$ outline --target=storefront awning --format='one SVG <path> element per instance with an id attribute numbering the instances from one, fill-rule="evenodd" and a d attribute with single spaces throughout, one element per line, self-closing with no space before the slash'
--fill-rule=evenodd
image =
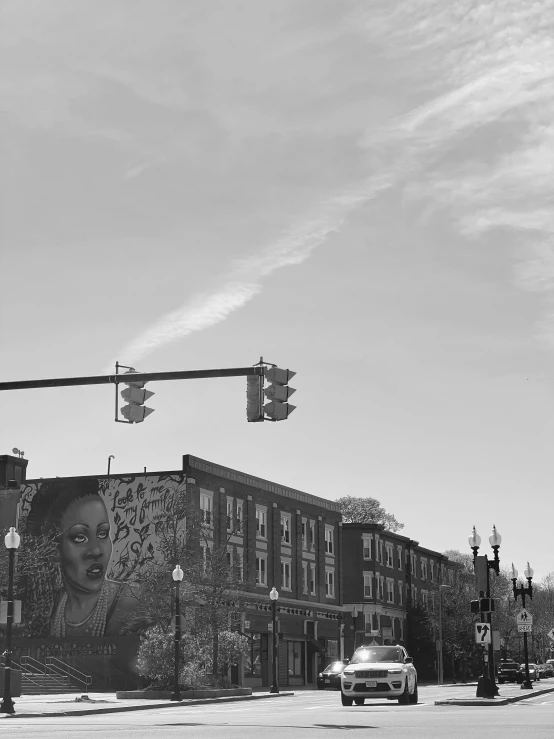
<path id="1" fill-rule="evenodd" d="M 283 633 L 279 633 L 280 640 L 285 641 L 296 641 L 307 642 L 309 647 L 310 646 L 317 651 L 322 651 L 320 646 L 315 638 L 309 635 L 301 634 Z"/>

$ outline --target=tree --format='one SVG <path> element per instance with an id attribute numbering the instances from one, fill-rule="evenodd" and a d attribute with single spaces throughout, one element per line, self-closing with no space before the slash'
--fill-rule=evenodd
<path id="1" fill-rule="evenodd" d="M 379 501 L 371 497 L 363 497 L 346 496 L 336 499 L 341 508 L 344 523 L 374 523 L 383 525 L 389 531 L 394 532 L 403 528 L 404 524 L 398 522 L 396 518 L 382 507 Z"/>
<path id="2" fill-rule="evenodd" d="M 244 609 L 245 591 L 252 589 L 235 557 L 236 551 L 230 543 L 233 530 L 227 532 L 227 537 L 219 542 L 212 537 L 212 521 L 205 521 L 202 513 L 187 495 L 184 488 L 164 490 L 155 523 L 157 545 L 153 557 L 143 562 L 135 571 L 137 605 L 128 623 L 129 630 L 145 632 L 157 624 L 167 630 L 174 613 L 174 585 L 170 575 L 176 563 L 181 564 L 185 575 L 180 587 L 180 606 L 185 619 L 182 640 L 196 644 L 203 650 L 210 644 L 210 659 L 202 659 L 203 670 L 211 670 L 215 682 L 225 681 L 229 655 L 228 649 L 220 656 L 220 648 L 226 650 L 221 634 L 232 628 L 239 631 L 240 613 Z"/>
<path id="3" fill-rule="evenodd" d="M 421 679 L 430 679 L 434 676 L 435 664 L 435 643 L 433 637 L 433 626 L 428 611 L 421 606 L 411 604 L 407 610 L 407 630 L 408 634 L 407 643 L 409 653 L 413 658 L 414 662 L 417 666 L 418 674 Z"/>

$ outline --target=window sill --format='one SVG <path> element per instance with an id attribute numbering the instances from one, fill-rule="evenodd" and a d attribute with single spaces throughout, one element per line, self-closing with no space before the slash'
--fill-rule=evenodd
<path id="1" fill-rule="evenodd" d="M 292 589 L 289 587 L 281 586 L 281 590 L 285 592 L 292 592 Z"/>
<path id="2" fill-rule="evenodd" d="M 334 599 L 335 597 L 335 595 L 330 595 L 326 594 L 326 598 L 329 599 Z"/>
<path id="3" fill-rule="evenodd" d="M 261 588 L 267 588 L 267 585 L 263 583 L 256 583 L 256 586 L 254 587 Z"/>

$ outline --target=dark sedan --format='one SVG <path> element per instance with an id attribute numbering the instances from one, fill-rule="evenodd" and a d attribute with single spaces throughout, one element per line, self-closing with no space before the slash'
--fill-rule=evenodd
<path id="1" fill-rule="evenodd" d="M 318 674 L 317 681 L 317 685 L 318 689 L 330 689 L 341 690 L 341 674 L 344 668 L 348 664 L 348 660 L 344 661 L 335 661 L 326 666 L 323 671 Z"/>

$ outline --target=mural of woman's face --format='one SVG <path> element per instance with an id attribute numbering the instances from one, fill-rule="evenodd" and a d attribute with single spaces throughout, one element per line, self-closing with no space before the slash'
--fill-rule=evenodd
<path id="1" fill-rule="evenodd" d="M 61 535 L 59 539 L 59 547 L 60 563 L 67 586 L 85 593 L 94 593 L 100 590 L 105 578 L 112 550 L 112 543 L 109 536 L 110 526 L 107 511 L 103 501 L 99 496 L 90 496 L 73 501 L 61 518 Z"/>

